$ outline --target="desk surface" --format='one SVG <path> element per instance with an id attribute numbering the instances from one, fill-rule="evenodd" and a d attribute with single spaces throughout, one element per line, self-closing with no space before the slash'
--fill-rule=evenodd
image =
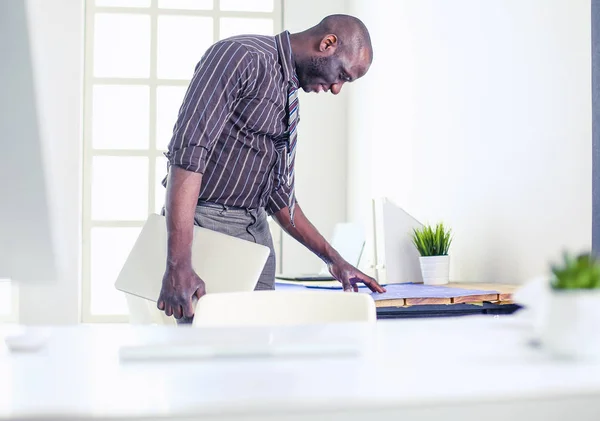
<path id="1" fill-rule="evenodd" d="M 445 419 L 480 420 L 482 412 L 486 412 L 486 420 L 556 419 L 599 420 L 600 416 L 600 362 L 571 363 L 552 360 L 540 350 L 528 345 L 529 326 L 522 318 L 474 316 L 470 318 L 384 321 L 369 325 L 357 324 L 276 328 L 204 330 L 189 328 L 116 325 L 112 326 L 78 326 L 54 328 L 47 346 L 40 352 L 32 354 L 12 354 L 0 344 L 0 419 L 65 417 L 125 419 L 147 419 L 152 416 L 185 419 L 196 417 L 205 420 L 351 420 L 407 419 L 424 420 Z M 163 362 L 120 362 L 118 355 L 119 347 L 125 345 L 174 342 L 214 343 L 232 340 L 278 343 L 354 343 L 361 351 L 359 355 L 333 358 L 245 359 Z M 10 332 L 10 327 L 0 327 L 0 339 Z"/>

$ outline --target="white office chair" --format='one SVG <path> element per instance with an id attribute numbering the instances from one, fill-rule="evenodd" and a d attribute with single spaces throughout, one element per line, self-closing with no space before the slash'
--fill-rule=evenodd
<path id="1" fill-rule="evenodd" d="M 207 294 L 200 299 L 196 306 L 193 326 L 198 327 L 268 326 L 293 325 L 346 322 L 376 322 L 376 309 L 374 301 L 368 294 L 358 293 L 314 291 L 255 291 L 253 292 L 219 293 Z"/>

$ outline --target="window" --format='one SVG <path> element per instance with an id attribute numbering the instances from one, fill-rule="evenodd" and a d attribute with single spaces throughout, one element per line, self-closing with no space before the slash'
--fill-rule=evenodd
<path id="1" fill-rule="evenodd" d="M 84 137 L 84 169 L 82 318 L 84 322 L 127 321 L 125 297 L 114 288 L 114 282 L 149 213 L 159 212 L 163 204 L 165 191 L 160 183 L 166 172 L 166 159 L 163 154 L 168 144 L 178 111 L 195 66 L 206 49 L 217 40 L 241 33 L 273 34 L 280 31 L 282 19 L 281 0 L 86 0 L 85 114 Z M 274 242 L 280 242 L 280 232 L 274 228 Z"/>

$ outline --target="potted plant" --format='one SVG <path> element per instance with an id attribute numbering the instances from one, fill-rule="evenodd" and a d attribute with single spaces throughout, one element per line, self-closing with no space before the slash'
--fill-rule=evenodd
<path id="1" fill-rule="evenodd" d="M 555 356 L 566 358 L 586 358 L 591 357 L 600 358 L 600 261 L 590 253 L 582 253 L 575 257 L 565 252 L 562 264 L 552 266 L 552 277 L 550 283 L 550 292 L 547 312 L 544 318 L 541 339 L 542 345 Z"/>
<path id="2" fill-rule="evenodd" d="M 452 241 L 450 230 L 445 228 L 443 223 L 438 223 L 434 229 L 431 225 L 426 225 L 418 229 L 413 229 L 413 242 L 420 254 L 420 263 L 424 284 L 433 285 L 438 285 L 447 284 L 449 280 L 449 257 L 448 253 L 450 245 Z"/>

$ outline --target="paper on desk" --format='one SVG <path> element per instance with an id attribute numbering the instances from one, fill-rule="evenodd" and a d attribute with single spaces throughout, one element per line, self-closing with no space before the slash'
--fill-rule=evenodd
<path id="1" fill-rule="evenodd" d="M 428 285 L 412 283 L 404 284 L 390 284 L 385 287 L 387 291 L 384 293 L 370 293 L 376 301 L 381 300 L 408 298 L 448 298 L 490 294 L 498 294 L 498 291 L 482 290 L 468 289 L 439 286 Z"/>
<path id="2" fill-rule="evenodd" d="M 406 283 L 402 284 L 391 284 L 385 285 L 386 293 L 373 293 L 365 286 L 359 287 L 359 292 L 371 294 L 375 301 L 408 298 L 448 298 L 479 295 L 494 294 L 498 294 L 498 291 L 488 290 L 481 290 L 457 288 L 419 284 L 415 283 Z M 316 289 L 324 291 L 339 291 L 342 289 L 341 284 L 338 286 L 310 286 L 310 287 L 299 285 L 282 284 L 276 283 L 276 290 L 299 290 Z"/>

